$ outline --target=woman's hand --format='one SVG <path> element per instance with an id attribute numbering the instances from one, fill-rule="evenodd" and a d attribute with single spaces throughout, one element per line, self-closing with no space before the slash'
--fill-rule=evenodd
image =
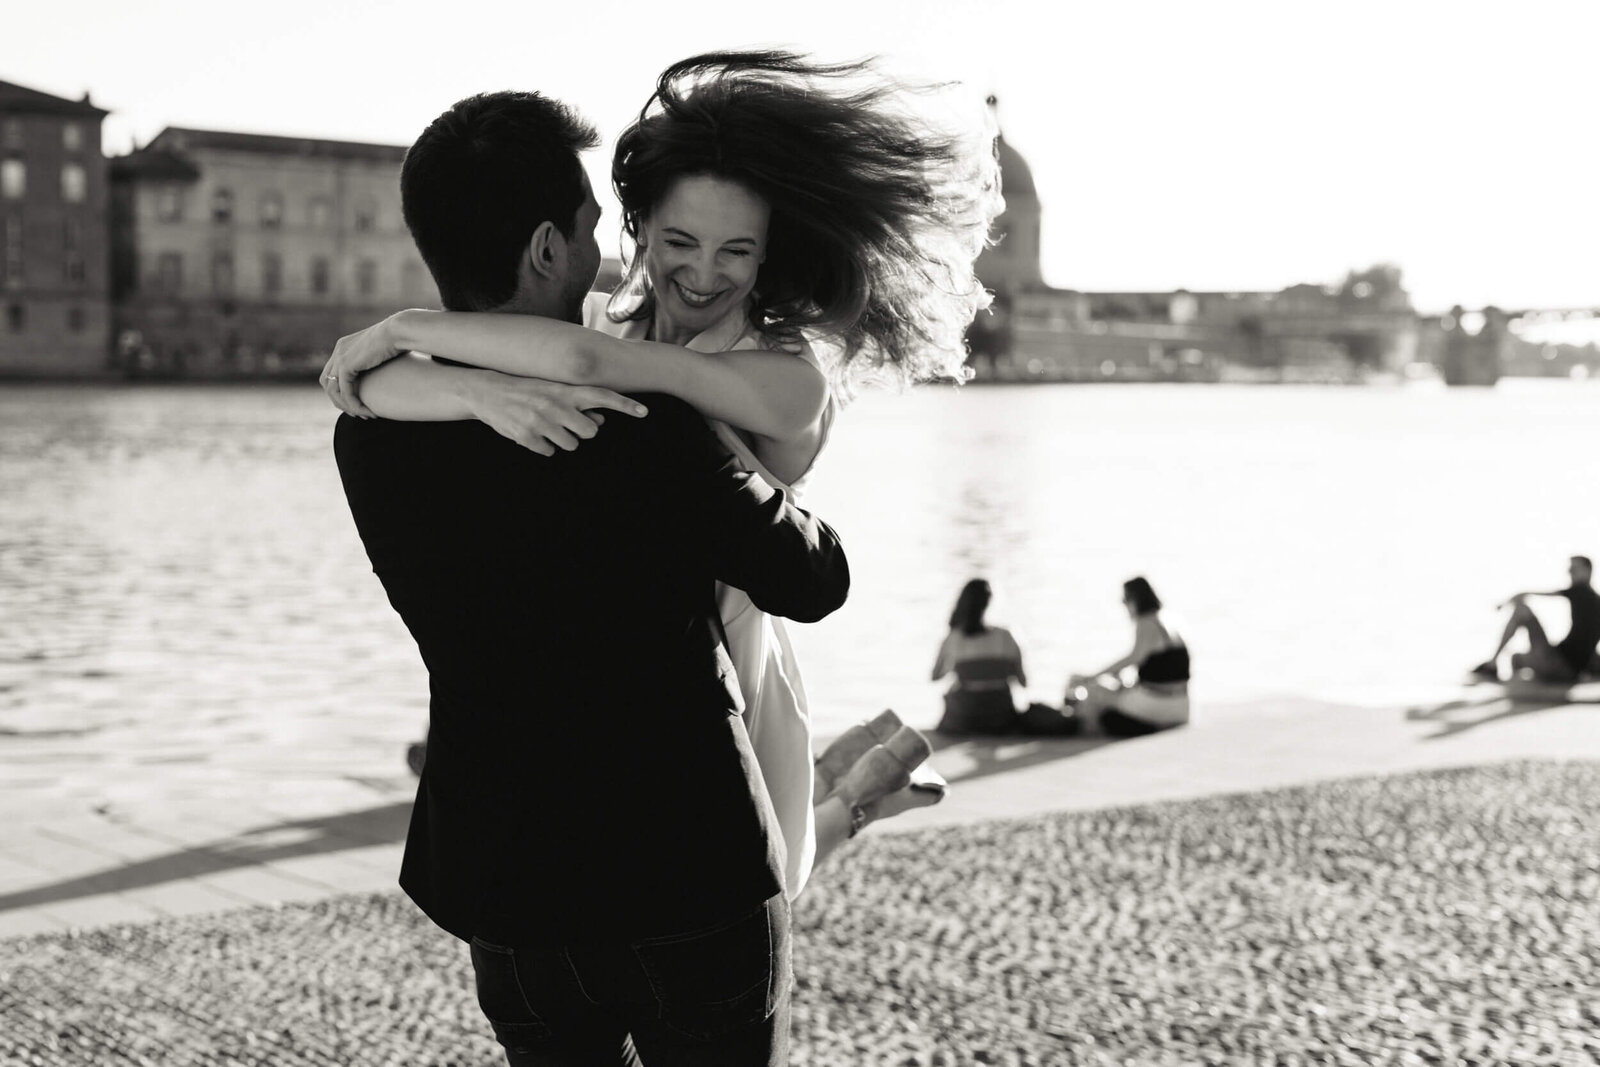
<path id="1" fill-rule="evenodd" d="M 368 418 L 378 417 L 357 397 L 356 381 L 360 374 L 377 367 L 401 354 L 402 350 L 394 344 L 391 325 L 395 316 L 391 316 L 370 327 L 342 338 L 336 344 L 322 372 L 321 385 L 333 404 L 347 414 Z"/>
<path id="2" fill-rule="evenodd" d="M 541 455 L 553 456 L 557 450 L 574 451 L 582 440 L 593 438 L 604 423 L 602 408 L 637 417 L 647 415 L 647 407 L 631 398 L 600 386 L 578 386 L 481 370 L 473 375 L 474 387 L 464 396 L 473 416 L 504 436 Z"/>

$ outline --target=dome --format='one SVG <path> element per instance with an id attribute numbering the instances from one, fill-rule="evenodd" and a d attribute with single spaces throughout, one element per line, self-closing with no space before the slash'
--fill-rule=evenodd
<path id="1" fill-rule="evenodd" d="M 1009 199 L 1014 196 L 1038 197 L 1029 165 L 1020 153 L 1006 142 L 1004 135 L 997 137 L 997 150 L 1002 176 L 1002 194 Z"/>

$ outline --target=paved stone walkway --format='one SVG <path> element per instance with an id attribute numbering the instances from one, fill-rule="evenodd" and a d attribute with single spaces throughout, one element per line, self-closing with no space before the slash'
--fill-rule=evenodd
<path id="1" fill-rule="evenodd" d="M 216 767 L 202 756 L 128 753 L 114 766 L 84 761 L 82 745 L 67 737 L 0 736 L 0 937 L 218 911 L 250 905 L 305 901 L 394 886 L 415 782 L 403 769 L 400 753 L 331 753 L 324 773 L 282 774 L 269 765 Z M 1564 698 L 1510 702 L 1492 688 L 1449 689 L 1371 703 L 1340 703 L 1292 697 L 1200 708 L 1191 727 L 1133 741 L 995 739 L 947 742 L 933 760 L 953 785 L 947 801 L 867 831 L 882 833 L 1045 812 L 1086 809 L 1270 788 L 1352 776 L 1533 758 L 1600 760 L 1600 692 L 1590 685 Z"/>

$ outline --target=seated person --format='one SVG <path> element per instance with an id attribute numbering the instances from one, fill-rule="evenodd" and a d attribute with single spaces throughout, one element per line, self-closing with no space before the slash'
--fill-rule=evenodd
<path id="1" fill-rule="evenodd" d="M 1487 660 L 1473 669 L 1473 674 L 1491 682 L 1499 679 L 1497 660 L 1518 631 L 1526 632 L 1530 648 L 1526 653 L 1512 655 L 1512 674 L 1527 670 L 1537 681 L 1555 684 L 1571 684 L 1589 667 L 1600 644 L 1600 596 L 1592 587 L 1592 562 L 1587 556 L 1572 556 L 1567 570 L 1572 583 L 1567 588 L 1548 592 L 1525 592 L 1516 594 L 1499 607 L 1513 607 L 1494 654 Z M 1526 600 L 1530 596 L 1561 597 L 1569 600 L 1571 615 L 1570 632 L 1558 643 L 1552 644 Z"/>
<path id="2" fill-rule="evenodd" d="M 1027 685 L 1020 649 L 1009 630 L 988 624 L 984 618 L 993 594 L 988 581 L 975 578 L 963 587 L 950 618 L 950 632 L 941 644 L 931 676 L 934 682 L 953 672 L 956 678 L 945 696 L 945 710 L 937 730 L 952 733 L 1009 733 L 1016 728 L 1017 712 L 1010 687 L 1012 680 Z"/>
<path id="3" fill-rule="evenodd" d="M 1124 604 L 1135 625 L 1135 643 L 1130 653 L 1090 676 L 1072 675 L 1068 681 L 1067 710 L 1078 719 L 1082 733 L 1100 731 L 1112 736 L 1136 736 L 1188 723 L 1190 712 L 1188 689 L 1190 662 L 1187 646 L 1160 618 L 1162 603 L 1145 577 L 1135 577 L 1124 583 Z M 1138 679 L 1132 686 L 1122 684 L 1121 672 L 1137 666 Z"/>

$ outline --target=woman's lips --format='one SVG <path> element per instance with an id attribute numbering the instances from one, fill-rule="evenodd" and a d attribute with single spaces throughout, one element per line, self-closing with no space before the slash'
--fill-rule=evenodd
<path id="1" fill-rule="evenodd" d="M 672 284 L 677 290 L 680 300 L 691 308 L 702 309 L 710 306 L 723 294 L 724 290 L 717 290 L 707 294 L 703 294 L 684 286 L 675 280 Z"/>

